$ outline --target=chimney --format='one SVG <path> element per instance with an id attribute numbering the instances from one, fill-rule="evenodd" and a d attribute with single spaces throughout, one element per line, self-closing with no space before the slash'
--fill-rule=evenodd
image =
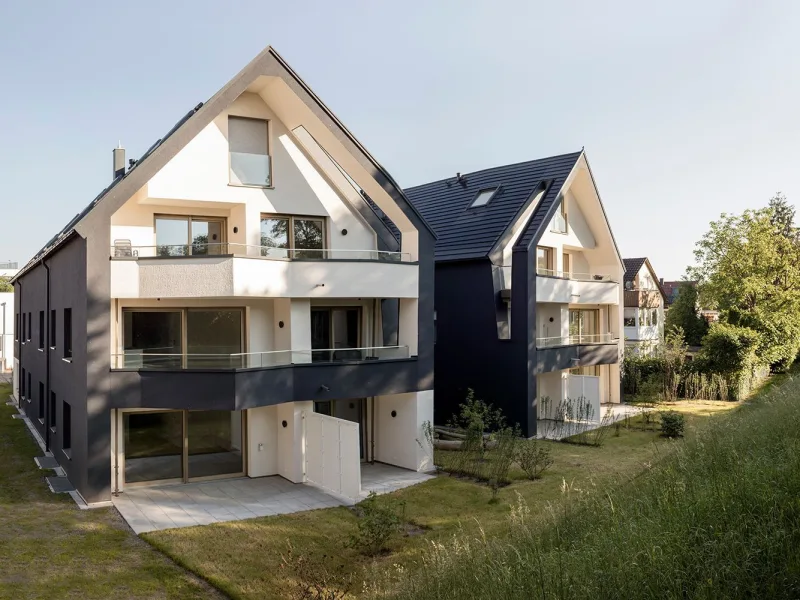
<path id="1" fill-rule="evenodd" d="M 125 150 L 119 143 L 117 148 L 113 149 L 112 153 L 113 157 L 113 180 L 115 180 L 119 177 L 125 174 L 126 167 L 125 164 Z"/>
<path id="2" fill-rule="evenodd" d="M 659 279 L 661 285 L 663 288 L 664 283 L 664 279 L 663 277 Z"/>

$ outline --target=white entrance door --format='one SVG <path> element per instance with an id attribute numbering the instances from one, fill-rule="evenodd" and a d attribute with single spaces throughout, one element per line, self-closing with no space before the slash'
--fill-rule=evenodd
<path id="1" fill-rule="evenodd" d="M 567 382 L 567 397 L 575 403 L 581 403 L 584 407 L 581 412 L 589 411 L 589 421 L 595 422 L 599 422 L 601 418 L 600 393 L 600 377 L 596 376 L 580 375 L 569 375 Z"/>

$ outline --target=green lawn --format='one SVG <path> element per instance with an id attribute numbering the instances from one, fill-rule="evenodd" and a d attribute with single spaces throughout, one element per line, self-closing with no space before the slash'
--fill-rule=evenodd
<path id="1" fill-rule="evenodd" d="M 51 471 L 39 471 L 32 458 L 41 454 L 22 421 L 11 419 L 16 409 L 5 405 L 11 387 L 0 383 L 0 540 L 0 599 L 66 598 L 172 599 L 222 598 L 219 593 L 198 578 L 182 569 L 134 535 L 113 508 L 80 510 L 67 494 L 51 494 L 42 478 Z"/>
<path id="2" fill-rule="evenodd" d="M 375 559 L 365 558 L 345 545 L 355 528 L 356 518 L 349 509 L 340 508 L 148 533 L 141 536 L 186 567 L 214 584 L 234 598 L 269 598 L 290 596 L 295 586 L 295 573 L 280 566 L 290 540 L 296 554 L 305 554 L 314 566 L 324 565 L 328 571 L 342 570 L 353 575 L 355 593 L 362 590 L 363 583 L 383 571 L 397 569 L 397 565 L 412 569 L 432 540 L 448 540 L 458 531 L 475 532 L 480 527 L 487 536 L 502 535 L 508 528 L 509 505 L 517 502 L 517 493 L 524 497 L 534 518 L 544 515 L 549 503 L 560 498 L 566 488 L 573 494 L 587 488 L 615 485 L 648 469 L 677 442 L 661 438 L 657 431 L 641 431 L 637 418 L 630 429 L 621 428 L 618 436 L 609 433 L 602 447 L 587 447 L 555 442 L 544 442 L 551 450 L 555 463 L 542 479 L 534 482 L 525 480 L 517 469 L 512 473 L 513 483 L 499 491 L 499 503 L 490 504 L 491 492 L 487 486 L 445 475 L 393 495 L 406 502 L 406 519 L 424 529 L 424 534 L 399 538 L 391 545 L 391 554 Z M 687 415 L 687 438 L 693 437 L 716 413 L 729 411 L 740 405 L 733 403 L 683 402 L 671 407 Z"/>

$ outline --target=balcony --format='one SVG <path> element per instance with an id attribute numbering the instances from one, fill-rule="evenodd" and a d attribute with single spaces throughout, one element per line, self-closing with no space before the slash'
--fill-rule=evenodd
<path id="1" fill-rule="evenodd" d="M 144 350 L 129 350 L 111 357 L 111 370 L 230 370 L 263 369 L 296 365 L 331 363 L 356 363 L 366 361 L 391 360 L 409 358 L 409 346 L 386 346 L 377 347 L 300 350 L 285 350 L 249 353 L 219 354 L 201 354 L 161 353 Z"/>
<path id="2" fill-rule="evenodd" d="M 600 334 L 576 334 L 565 336 L 541 338 L 536 338 L 536 345 L 537 349 L 574 345 L 609 344 L 617 344 L 612 333 L 602 333 Z"/>
<path id="3" fill-rule="evenodd" d="M 290 249 L 229 243 L 193 244 L 170 246 L 132 246 L 118 239 L 111 251 L 111 296 L 115 298 L 266 297 L 317 298 L 389 297 L 394 298 L 418 298 L 419 269 L 408 253 L 367 250 L 332 249 Z"/>
<path id="4" fill-rule="evenodd" d="M 661 327 L 654 325 L 650 326 L 642 326 L 638 327 L 634 326 L 625 326 L 623 332 L 626 340 L 635 341 L 643 341 L 656 342 L 660 340 L 661 334 Z"/>
<path id="5" fill-rule="evenodd" d="M 612 333 L 588 334 L 543 338 L 536 338 L 537 351 L 534 372 L 537 374 L 583 366 L 590 366 L 604 364 L 614 364 L 620 361 L 619 344 Z"/>
<path id="6" fill-rule="evenodd" d="M 240 410 L 296 401 L 321 401 L 406 393 L 419 391 L 421 385 L 416 357 L 410 356 L 407 346 L 396 347 L 287 351 L 222 355 L 193 355 L 119 354 L 111 357 L 112 367 L 110 375 L 119 393 L 110 398 L 111 408 L 152 408 L 223 410 Z"/>
<path id="7" fill-rule="evenodd" d="M 556 271 L 547 269 L 538 269 L 536 280 L 536 302 L 580 304 L 602 304 L 617 305 L 621 302 L 619 296 L 620 284 L 606 275 L 600 274 L 581 273 Z"/>

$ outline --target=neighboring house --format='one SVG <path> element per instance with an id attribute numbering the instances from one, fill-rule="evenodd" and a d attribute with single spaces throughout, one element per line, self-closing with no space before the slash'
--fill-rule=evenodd
<path id="1" fill-rule="evenodd" d="M 276 52 L 268 47 L 207 102 L 195 107 L 137 161 L 126 164 L 122 148 L 114 150 L 114 182 L 63 228 L 16 276 L 16 312 L 22 324 L 15 362 L 17 401 L 82 496 L 89 502 L 105 501 L 126 487 L 165 481 L 187 482 L 205 478 L 280 475 L 293 482 L 309 481 L 350 499 L 360 495 L 360 461 L 378 461 L 414 470 L 432 468 L 422 425 L 433 417 L 433 233 L 390 176 Z M 366 195 L 399 234 L 399 242 L 367 201 Z"/>
<path id="2" fill-rule="evenodd" d="M 472 388 L 477 397 L 502 409 L 510 423 L 519 423 L 525 436 L 537 436 L 537 419 L 552 418 L 555 407 L 562 401 L 583 397 L 599 409 L 601 403 L 620 402 L 620 361 L 622 354 L 622 262 L 585 155 L 581 152 L 498 167 L 445 179 L 405 190 L 408 196 L 436 232 L 436 423 L 446 423 Z"/>
<path id="3" fill-rule="evenodd" d="M 13 367 L 14 345 L 14 296 L 13 292 L 4 292 L 0 291 L 0 372 L 6 372 L 11 371 Z M 5 280 L 12 278 L 19 271 L 17 262 L 0 262 L 0 279 Z"/>
<path id="4" fill-rule="evenodd" d="M 665 321 L 664 308 L 667 296 L 647 257 L 624 259 L 625 270 L 624 283 L 625 288 L 624 303 L 624 332 L 626 348 L 638 352 L 651 353 L 663 338 Z"/>
<path id="5" fill-rule="evenodd" d="M 665 300 L 665 309 L 668 309 L 674 302 L 677 299 L 680 287 L 683 283 L 688 283 L 694 286 L 698 285 L 696 281 L 665 281 L 660 278 L 660 285 L 666 297 Z"/>

